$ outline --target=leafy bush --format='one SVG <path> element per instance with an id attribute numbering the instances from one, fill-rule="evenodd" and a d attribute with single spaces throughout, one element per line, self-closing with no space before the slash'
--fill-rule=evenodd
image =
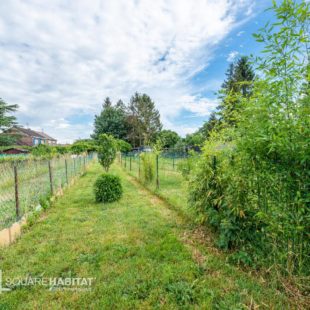
<path id="1" fill-rule="evenodd" d="M 71 149 L 71 147 L 67 146 L 56 146 L 55 148 L 58 154 L 64 155 L 65 154 L 70 153 Z"/>
<path id="2" fill-rule="evenodd" d="M 132 148 L 131 144 L 125 141 L 120 139 L 116 139 L 117 149 L 118 151 L 123 152 L 129 152 L 133 149 Z"/>
<path id="3" fill-rule="evenodd" d="M 97 151 L 97 145 L 95 141 L 90 139 L 86 139 L 82 140 L 77 140 L 76 143 L 75 141 L 71 147 L 71 152 L 75 154 L 81 154 L 87 152 L 93 152 Z"/>
<path id="4" fill-rule="evenodd" d="M 155 159 L 155 154 L 151 153 L 142 153 L 141 155 L 140 153 L 140 158 L 142 165 L 141 164 L 142 172 L 142 176 L 144 183 L 148 184 L 152 182 L 154 180 L 155 174 L 155 163 L 156 157 Z"/>
<path id="5" fill-rule="evenodd" d="M 99 145 L 98 150 L 98 158 L 100 163 L 104 168 L 108 172 L 109 168 L 115 159 L 116 155 L 117 148 L 117 144 L 116 141 L 113 136 L 105 134 L 101 134 L 98 141 Z"/>
<path id="6" fill-rule="evenodd" d="M 39 144 L 41 145 L 36 146 L 31 149 L 31 154 L 35 156 L 42 156 L 53 157 L 57 153 L 55 148 L 52 147 L 48 145 L 44 144 Z"/>
<path id="7" fill-rule="evenodd" d="M 113 202 L 119 200 L 121 197 L 123 192 L 121 182 L 119 177 L 109 174 L 103 174 L 97 179 L 94 185 L 94 188 L 95 198 L 97 202 Z"/>

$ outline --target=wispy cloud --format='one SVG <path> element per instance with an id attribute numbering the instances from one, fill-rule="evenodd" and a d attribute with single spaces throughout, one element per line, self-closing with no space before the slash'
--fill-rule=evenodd
<path id="1" fill-rule="evenodd" d="M 239 31 L 237 34 L 238 37 L 242 36 L 245 32 L 246 31 Z"/>
<path id="2" fill-rule="evenodd" d="M 239 54 L 239 52 L 237 51 L 232 51 L 228 54 L 227 61 L 229 62 L 233 62 Z"/>
<path id="3" fill-rule="evenodd" d="M 104 97 L 109 96 L 114 100 L 121 98 L 127 101 L 135 91 L 148 93 L 154 100 L 162 115 L 164 124 L 170 128 L 174 126 L 173 120 L 183 108 L 191 112 L 207 115 L 214 105 L 211 100 L 201 97 L 190 79 L 207 65 L 218 45 L 242 18 L 248 18 L 244 12 L 250 7 L 251 0 L 241 0 L 233 3 L 228 0 L 213 1 L 163 0 L 154 1 L 150 0 L 86 1 L 87 0 L 65 1 L 10 0 L 0 2 L 0 96 L 11 103 L 18 103 L 20 107 L 18 115 L 22 124 L 27 122 L 32 126 L 41 128 L 64 141 L 87 136 L 92 129 L 89 123 L 90 116 L 99 112 Z M 85 115 L 85 121 L 80 116 L 80 123 L 71 122 L 67 119 L 76 114 Z"/>

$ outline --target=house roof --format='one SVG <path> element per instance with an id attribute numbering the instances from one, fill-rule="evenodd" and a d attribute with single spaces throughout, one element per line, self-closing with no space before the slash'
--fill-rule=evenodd
<path id="1" fill-rule="evenodd" d="M 2 150 L 2 153 L 5 153 L 9 151 L 14 150 L 18 151 L 22 153 L 29 153 L 29 150 L 24 149 L 20 148 L 12 147 L 14 148 L 9 148 Z"/>
<path id="2" fill-rule="evenodd" d="M 32 137 L 36 137 L 46 139 L 52 140 L 56 141 L 57 140 L 53 138 L 46 134 L 42 132 L 38 132 L 33 130 L 21 127 L 15 127 L 17 130 L 27 135 Z"/>
<path id="3" fill-rule="evenodd" d="M 56 139 L 55 139 L 43 132 L 38 132 L 40 135 L 47 139 L 56 141 Z"/>

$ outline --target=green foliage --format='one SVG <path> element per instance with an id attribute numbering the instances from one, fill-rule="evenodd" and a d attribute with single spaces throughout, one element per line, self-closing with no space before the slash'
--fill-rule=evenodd
<path id="1" fill-rule="evenodd" d="M 32 148 L 31 150 L 31 154 L 34 156 L 40 157 L 43 156 L 52 157 L 56 155 L 56 153 L 57 153 L 55 148 L 45 144 L 39 144 L 39 145 Z"/>
<path id="2" fill-rule="evenodd" d="M 215 112 L 212 112 L 208 120 L 203 125 L 203 126 L 198 129 L 198 133 L 202 135 L 203 139 L 205 140 L 209 138 L 213 130 L 216 130 L 219 125 L 219 121 L 217 117 Z"/>
<path id="3" fill-rule="evenodd" d="M 104 174 L 100 176 L 99 176 L 94 185 L 94 190 L 96 202 L 101 202 L 108 203 L 116 201 L 120 199 L 122 195 L 123 191 L 120 179 L 119 177 L 114 175 L 108 174 Z"/>
<path id="4" fill-rule="evenodd" d="M 92 137 L 97 140 L 101 134 L 106 134 L 111 135 L 119 139 L 125 139 L 127 134 L 127 124 L 126 117 L 125 108 L 124 104 L 120 101 L 114 107 L 112 104 L 108 96 L 102 106 L 102 110 L 100 114 L 95 116 L 94 127 L 94 132 Z"/>
<path id="5" fill-rule="evenodd" d="M 230 64 L 229 68 L 226 73 L 227 79 L 225 80 L 219 93 L 219 97 L 221 102 L 217 108 L 220 118 L 221 126 L 229 125 L 230 126 L 235 125 L 237 121 L 236 116 L 242 112 L 242 107 L 241 102 L 242 98 L 248 98 L 252 93 L 255 77 L 254 69 L 252 67 L 247 56 L 242 56 L 234 63 Z"/>
<path id="6" fill-rule="evenodd" d="M 8 134 L 2 133 L 4 131 L 16 124 L 16 118 L 11 115 L 7 115 L 9 114 L 16 111 L 18 107 L 17 105 L 10 105 L 0 98 L 0 146 L 12 145 L 15 141 L 16 140 L 14 136 Z"/>
<path id="7" fill-rule="evenodd" d="M 71 147 L 67 146 L 56 146 L 55 148 L 57 153 L 63 155 L 69 153 L 70 153 L 71 149 Z"/>
<path id="8" fill-rule="evenodd" d="M 125 140 L 135 147 L 145 145 L 154 142 L 162 127 L 160 120 L 160 116 L 158 111 L 155 107 L 154 103 L 148 95 L 136 93 L 131 98 L 130 103 L 126 106 L 120 99 L 114 107 L 109 98 L 106 98 L 100 114 L 95 116 L 94 128 L 94 132 L 92 136 L 95 140 L 98 140 L 100 135 L 104 133 L 112 136 L 117 139 Z M 126 148 L 128 148 L 128 146 L 122 145 Z"/>
<path id="9" fill-rule="evenodd" d="M 99 145 L 98 150 L 98 158 L 100 163 L 104 168 L 108 172 L 109 168 L 115 159 L 116 155 L 117 147 L 117 143 L 113 136 L 105 134 L 100 134 L 99 137 L 98 141 Z"/>
<path id="10" fill-rule="evenodd" d="M 309 161 L 310 157 L 309 144 L 310 123 L 309 118 L 309 79 L 309 51 L 306 47 L 309 43 L 309 3 L 284 0 L 280 5 L 273 3 L 273 9 L 278 21 L 266 26 L 254 37 L 265 44 L 264 57 L 254 59 L 256 64 L 263 77 L 254 81 L 244 94 L 242 82 L 239 89 L 234 89 L 234 83 L 227 83 L 226 87 L 234 90 L 225 94 L 222 118 L 224 124 L 219 131 L 212 133 L 204 148 L 204 153 L 190 181 L 190 204 L 197 212 L 201 221 L 211 226 L 218 234 L 218 245 L 225 249 L 240 249 L 232 259 L 243 264 L 264 264 L 282 266 L 286 273 L 310 274 L 309 266 L 310 238 L 306 228 L 310 225 L 309 194 Z"/>
<path id="11" fill-rule="evenodd" d="M 148 95 L 144 94 L 135 93 L 131 98 L 127 111 L 127 121 L 129 125 L 128 138 L 132 145 L 136 146 L 147 145 L 150 143 L 155 141 L 156 137 L 162 129 L 162 125 L 160 121 L 160 115 L 158 111 L 155 107 L 154 103 Z"/>
<path id="12" fill-rule="evenodd" d="M 123 152 L 129 152 L 133 149 L 132 148 L 131 144 L 125 141 L 120 139 L 116 139 L 117 149 L 118 151 Z"/>
<path id="13" fill-rule="evenodd" d="M 196 132 L 192 134 L 187 134 L 184 140 L 185 145 L 188 146 L 199 146 L 203 144 L 205 140 L 204 136 L 199 132 Z"/>
<path id="14" fill-rule="evenodd" d="M 81 154 L 87 152 L 93 152 L 97 151 L 97 144 L 94 140 L 88 139 L 84 139 L 86 140 L 78 140 L 73 143 L 71 147 L 71 153 L 76 154 Z"/>
<path id="15" fill-rule="evenodd" d="M 175 132 L 171 130 L 162 130 L 159 134 L 157 138 L 159 140 L 162 142 L 163 148 L 170 148 L 175 146 L 177 142 L 181 139 L 179 135 Z"/>
<path id="16" fill-rule="evenodd" d="M 140 154 L 142 178 L 145 184 L 149 184 L 150 183 L 154 180 L 155 176 L 155 163 L 156 157 L 155 159 L 155 154 L 151 153 L 142 153 Z"/>

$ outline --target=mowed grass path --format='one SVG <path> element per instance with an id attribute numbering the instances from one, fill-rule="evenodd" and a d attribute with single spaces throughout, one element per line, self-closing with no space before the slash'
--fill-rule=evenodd
<path id="1" fill-rule="evenodd" d="M 103 169 L 96 163 L 73 186 L 65 191 L 65 195 L 57 200 L 54 206 L 44 213 L 39 221 L 25 233 L 17 243 L 6 249 L 0 249 L 0 265 L 4 278 L 25 277 L 29 274 L 34 277 L 92 277 L 96 278 L 91 291 L 86 292 L 72 291 L 50 291 L 45 287 L 37 285 L 0 294 L 0 309 L 248 309 L 254 309 L 258 305 L 262 308 L 288 309 L 285 297 L 257 279 L 225 263 L 225 259 L 214 250 L 198 242 L 199 238 L 181 218 L 163 202 L 145 190 L 115 164 L 111 171 L 121 176 L 124 189 L 124 195 L 121 201 L 107 205 L 95 203 L 93 195 L 93 182 Z"/>

